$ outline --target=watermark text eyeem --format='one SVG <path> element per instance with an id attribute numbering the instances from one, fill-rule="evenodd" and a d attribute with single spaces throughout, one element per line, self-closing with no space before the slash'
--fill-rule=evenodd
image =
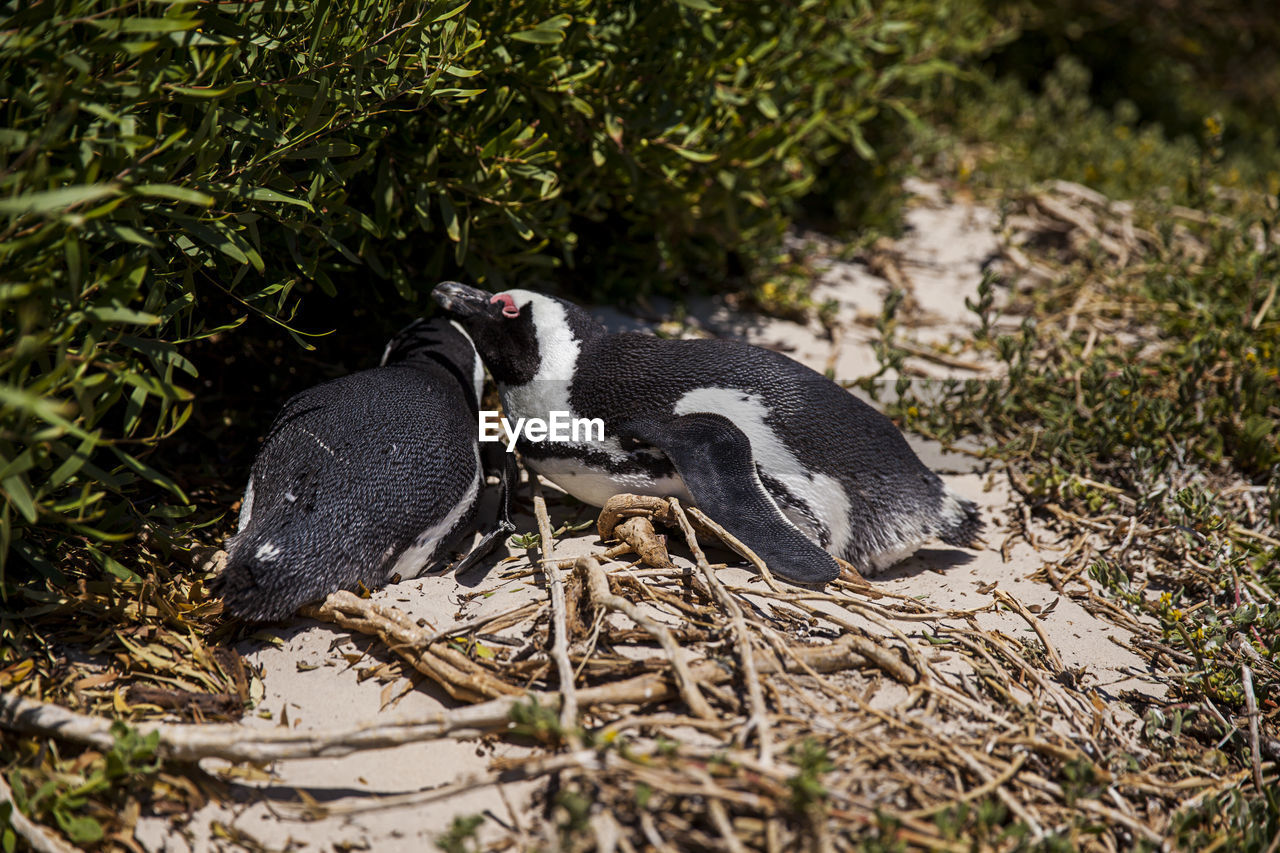
<path id="1" fill-rule="evenodd" d="M 479 442 L 501 442 L 505 432 L 507 452 L 513 452 L 517 442 L 521 437 L 530 442 L 554 441 L 559 442 L 587 442 L 604 440 L 604 424 L 601 418 L 575 418 L 569 411 L 551 410 L 547 419 L 533 417 L 516 419 L 513 423 L 494 410 L 480 410 L 479 415 Z"/>

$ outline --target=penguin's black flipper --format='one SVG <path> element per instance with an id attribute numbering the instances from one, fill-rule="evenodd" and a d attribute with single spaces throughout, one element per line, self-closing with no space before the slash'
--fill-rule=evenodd
<path id="1" fill-rule="evenodd" d="M 517 528 L 511 519 L 512 496 L 519 477 L 514 455 L 496 447 L 494 452 L 502 457 L 495 465 L 486 466 L 487 470 L 495 466 L 498 470 L 499 481 L 499 502 L 495 528 L 484 535 L 472 550 L 457 563 L 454 569 L 455 576 L 462 574 L 474 567 L 510 534 Z M 491 454 L 489 461 L 494 461 Z"/>
<path id="2" fill-rule="evenodd" d="M 837 578 L 842 570 L 833 558 L 794 526 L 782 514 L 759 480 L 749 438 L 730 420 L 714 413 L 692 413 L 668 420 L 635 419 L 618 426 L 619 434 L 659 448 L 668 456 L 697 505 L 752 550 L 777 574 L 801 583 L 825 583 Z"/>

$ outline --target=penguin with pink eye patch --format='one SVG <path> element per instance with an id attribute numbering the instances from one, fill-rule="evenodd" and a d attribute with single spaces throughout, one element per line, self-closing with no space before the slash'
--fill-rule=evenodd
<path id="1" fill-rule="evenodd" d="M 437 302 L 465 328 L 498 386 L 507 418 L 550 419 L 553 412 L 604 421 L 604 439 L 591 441 L 531 441 L 523 435 L 517 444 L 527 465 L 582 501 L 599 506 L 618 493 L 673 496 L 698 505 L 766 561 L 780 575 L 802 583 L 825 583 L 839 576 L 838 556 L 870 574 L 896 563 L 934 537 L 952 545 L 972 545 L 983 527 L 975 504 L 952 493 L 917 457 L 892 422 L 832 381 L 784 355 L 734 340 L 666 340 L 638 333 L 609 333 L 581 308 L 567 301 L 517 288 L 494 294 L 454 282 L 443 282 L 432 291 Z"/>
<path id="2" fill-rule="evenodd" d="M 519 308 L 515 305 L 514 298 L 508 294 L 495 294 L 490 301 L 491 304 L 501 305 L 501 314 L 508 319 L 513 319 L 519 317 Z"/>

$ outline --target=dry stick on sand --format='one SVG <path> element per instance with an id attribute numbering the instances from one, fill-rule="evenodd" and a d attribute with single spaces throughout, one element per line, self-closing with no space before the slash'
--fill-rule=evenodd
<path id="1" fill-rule="evenodd" d="M 412 665 L 415 669 L 438 683 L 454 698 L 470 701 L 520 693 L 519 689 L 495 677 L 456 649 L 430 639 L 434 634 L 421 628 L 406 614 L 397 608 L 361 598 L 348 591 L 337 591 L 318 605 L 310 605 L 299 609 L 302 615 L 378 637 L 387 647 Z"/>
<path id="2" fill-rule="evenodd" d="M 752 646 L 752 636 L 747 626 L 740 606 L 716 576 L 698 542 L 695 532 L 678 500 L 671 497 L 670 504 L 697 564 L 713 594 L 730 616 L 732 630 L 742 663 L 743 676 L 746 683 L 751 713 L 741 735 L 744 739 L 753 728 L 757 733 L 760 763 L 766 766 L 772 766 L 772 742 L 767 709 L 760 684 Z"/>
<path id="3" fill-rule="evenodd" d="M 1248 664 L 1241 664 L 1242 682 L 1248 720 L 1248 726 L 1253 778 L 1259 794 L 1264 793 L 1259 736 L 1259 711 L 1254 690 L 1252 671 Z M 1277 845 L 1271 845 L 1274 850 Z"/>
<path id="4" fill-rule="evenodd" d="M 629 494 L 619 494 L 611 497 L 599 513 L 597 520 L 597 530 L 601 539 L 606 541 L 615 537 L 615 529 L 627 519 L 637 517 L 648 517 L 666 526 L 675 527 L 677 523 L 672 509 L 666 498 L 654 496 Z M 700 522 L 694 521 L 695 530 L 702 536 L 715 536 L 715 532 L 702 526 Z"/>
<path id="5" fill-rule="evenodd" d="M 623 542 L 594 555 L 601 560 L 612 560 L 620 557 L 625 554 L 634 553 L 633 545 L 627 542 Z M 573 557 L 555 561 L 556 568 L 563 570 L 573 570 L 578 557 Z"/>
<path id="6" fill-rule="evenodd" d="M 645 565 L 656 568 L 675 568 L 665 545 L 664 538 L 658 535 L 651 521 L 644 517 L 633 517 L 617 525 L 614 530 L 616 536 L 631 547 Z"/>
<path id="7" fill-rule="evenodd" d="M 1055 674 L 1063 672 L 1064 668 L 1061 658 L 1038 620 L 1018 601 L 1002 589 L 994 589 L 992 595 L 999 601 L 1008 606 L 1024 619 L 1037 635 L 1046 650 L 1046 654 Z"/>
<path id="8" fill-rule="evenodd" d="M 511 711 L 514 706 L 535 700 L 550 705 L 563 697 L 557 692 L 528 692 L 414 718 L 384 721 L 341 730 L 315 731 L 280 728 L 257 729 L 238 724 L 179 724 L 138 722 L 134 725 L 142 736 L 159 733 L 158 752 L 165 758 L 180 761 L 218 758 L 234 762 L 266 763 L 287 759 L 342 756 L 366 749 L 378 749 L 443 738 L 466 739 L 512 728 Z M 77 713 L 64 707 L 10 694 L 0 694 L 0 729 L 53 737 L 106 750 L 114 745 L 110 719 Z M 580 708 L 605 704 L 642 704 L 666 700 L 678 694 L 666 672 L 656 672 L 577 691 Z M 828 646 L 794 648 L 797 658 L 818 673 L 828 673 L 867 665 L 868 661 L 843 639 Z M 717 663 L 702 660 L 690 668 L 694 680 L 715 684 L 728 682 L 733 675 Z M 800 665 L 760 661 L 761 674 L 802 670 Z"/>
<path id="9" fill-rule="evenodd" d="M 857 633 L 849 633 L 845 638 L 853 643 L 859 652 L 872 661 L 882 670 L 904 685 L 911 686 L 921 681 L 928 670 L 923 658 L 907 636 L 890 625 L 870 620 L 889 630 L 901 642 L 913 660 L 914 666 L 905 662 L 890 649 Z M 801 599 L 789 602 L 795 607 L 821 619 L 825 619 L 851 632 L 859 632 L 864 629 L 853 621 L 839 614 L 829 612 L 813 606 Z"/>
<path id="10" fill-rule="evenodd" d="M 559 719 L 561 730 L 572 748 L 579 749 L 581 745 L 578 733 L 578 704 L 575 691 L 573 667 L 568 654 L 567 607 L 563 580 L 553 558 L 553 533 L 540 480 L 537 474 L 530 472 L 530 480 L 534 495 L 533 502 L 540 535 L 541 567 L 545 577 L 551 603 L 552 625 L 554 634 L 551 652 L 556 665 L 560 689 L 562 696 Z"/>
<path id="11" fill-rule="evenodd" d="M 680 647 L 667 627 L 658 623 L 628 600 L 610 592 L 607 575 L 594 557 L 581 557 L 577 562 L 575 570 L 581 572 L 591 598 L 599 606 L 622 613 L 648 632 L 659 642 L 670 661 L 681 696 L 694 714 L 705 719 L 715 719 L 717 716 L 699 690 L 686 658 L 684 649 Z"/>
<path id="12" fill-rule="evenodd" d="M 600 770 L 600 755 L 595 749 L 580 749 L 573 752 L 537 756 L 531 759 L 492 766 L 488 771 L 469 774 L 449 783 L 432 788 L 404 793 L 370 797 L 361 795 L 354 802 L 325 804 L 309 801 L 276 803 L 275 807 L 283 812 L 305 819 L 362 814 L 380 810 L 417 806 L 450 798 L 475 789 L 531 779 L 544 775 L 569 769 L 582 770 Z"/>
<path id="13" fill-rule="evenodd" d="M 943 801 L 935 805 L 908 812 L 904 816 L 916 819 L 927 818 L 939 813 L 983 797 L 1001 788 L 1015 777 L 1027 759 L 1026 752 L 1016 755 L 1011 765 L 995 777 L 989 779 L 979 786 L 965 792 L 954 800 Z"/>

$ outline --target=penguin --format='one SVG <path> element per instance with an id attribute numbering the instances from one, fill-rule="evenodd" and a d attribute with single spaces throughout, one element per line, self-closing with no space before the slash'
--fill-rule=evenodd
<path id="1" fill-rule="evenodd" d="M 300 606 L 342 588 L 376 588 L 396 578 L 413 578 L 446 555 L 453 541 L 471 528 L 485 480 L 476 427 L 484 370 L 469 336 L 455 323 L 440 319 L 411 323 L 387 344 L 379 366 L 317 385 L 289 399 L 275 419 L 254 462 L 242 502 L 237 532 L 228 541 L 226 566 L 214 581 L 228 614 L 250 621 L 271 621 L 289 616 Z M 501 494 L 497 524 L 455 568 L 458 574 L 473 566 L 515 527 L 510 520 L 510 494 L 515 475 L 514 461 L 506 459 L 499 469 Z"/>
<path id="2" fill-rule="evenodd" d="M 562 299 L 519 289 L 493 294 L 455 282 L 442 282 L 433 291 L 433 298 L 468 331 L 497 385 L 508 421 L 566 412 L 568 418 L 602 419 L 603 440 L 517 441 L 525 464 L 583 502 L 599 507 L 618 492 L 675 497 L 695 503 L 756 553 L 778 574 L 800 583 L 823 584 L 841 574 L 836 556 L 871 575 L 905 558 L 934 536 L 951 545 L 971 545 L 983 528 L 975 505 L 948 490 L 937 475 L 919 460 L 893 422 L 829 379 L 780 353 L 728 339 L 668 340 L 640 333 L 609 333 L 583 309 Z"/>

